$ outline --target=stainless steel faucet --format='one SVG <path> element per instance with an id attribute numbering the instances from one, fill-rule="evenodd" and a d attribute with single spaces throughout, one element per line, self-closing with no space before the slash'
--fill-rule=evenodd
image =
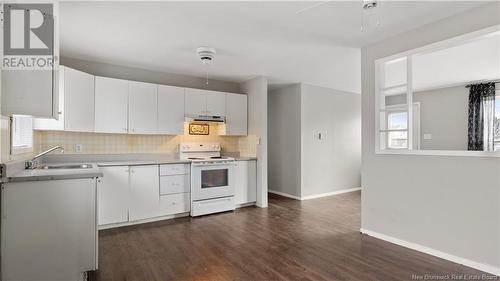
<path id="1" fill-rule="evenodd" d="M 26 162 L 25 165 L 26 169 L 34 169 L 37 167 L 38 163 L 37 159 L 38 160 L 41 157 L 54 151 L 60 149 L 62 154 L 63 152 L 64 154 L 64 148 L 61 146 L 55 146 L 45 151 L 40 153 L 35 156 L 31 160 Z"/>

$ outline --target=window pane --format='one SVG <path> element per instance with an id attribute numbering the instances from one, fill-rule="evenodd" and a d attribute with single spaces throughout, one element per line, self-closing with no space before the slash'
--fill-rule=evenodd
<path id="1" fill-rule="evenodd" d="M 403 130 L 407 129 L 407 112 L 396 112 L 394 113 L 389 113 L 388 116 L 388 130 Z"/>
<path id="2" fill-rule="evenodd" d="M 383 82 L 383 88 L 395 87 L 396 86 L 405 85 L 407 82 L 407 66 L 406 57 L 402 57 L 391 61 L 385 62 L 383 66 L 384 68 L 384 74 L 385 79 Z M 403 87 L 403 91 L 406 91 L 405 87 Z"/>
<path id="3" fill-rule="evenodd" d="M 13 115 L 12 120 L 12 149 L 25 149 L 32 148 L 33 142 L 33 136 L 32 117 L 29 116 Z"/>
<path id="4" fill-rule="evenodd" d="M 400 132 L 388 132 L 388 148 L 395 149 L 404 149 L 408 148 L 408 140 L 407 133 L 406 131 L 402 131 Z"/>

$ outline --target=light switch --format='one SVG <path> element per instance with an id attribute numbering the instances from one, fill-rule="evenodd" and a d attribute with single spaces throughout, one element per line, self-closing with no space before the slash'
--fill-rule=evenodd
<path id="1" fill-rule="evenodd" d="M 423 137 L 424 140 L 432 140 L 432 134 L 424 134 Z"/>
<path id="2" fill-rule="evenodd" d="M 77 153 L 81 153 L 83 150 L 83 145 L 81 144 L 75 144 L 75 152 Z"/>

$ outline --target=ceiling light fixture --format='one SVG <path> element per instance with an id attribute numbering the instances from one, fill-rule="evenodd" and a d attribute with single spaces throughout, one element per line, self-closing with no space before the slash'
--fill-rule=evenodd
<path id="1" fill-rule="evenodd" d="M 371 27 L 376 28 L 380 25 L 380 20 L 375 8 L 379 6 L 379 2 L 376 0 L 362 0 L 363 3 L 361 11 L 362 12 L 361 19 L 361 32 L 364 32 L 371 28 Z M 297 11 L 296 15 L 302 14 L 325 4 L 330 3 L 335 1 L 333 0 L 326 0 L 306 7 Z"/>
<path id="2" fill-rule="evenodd" d="M 367 30 L 372 27 L 376 28 L 380 25 L 380 21 L 379 17 L 374 9 L 378 6 L 378 2 L 375 0 L 363 0 L 362 18 L 361 27 L 361 32 L 365 32 Z"/>
<path id="3" fill-rule="evenodd" d="M 208 85 L 209 82 L 208 77 L 208 68 L 214 59 L 216 54 L 216 49 L 211 47 L 201 46 L 196 49 L 196 51 L 206 69 L 206 84 Z"/>

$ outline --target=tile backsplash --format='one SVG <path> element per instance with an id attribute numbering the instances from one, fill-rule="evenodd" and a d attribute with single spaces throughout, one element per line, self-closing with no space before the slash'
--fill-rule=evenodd
<path id="1" fill-rule="evenodd" d="M 223 152 L 238 152 L 243 156 L 256 156 L 257 137 L 253 136 L 246 136 L 242 137 L 234 136 L 218 136 L 218 125 L 211 125 L 210 130 L 210 135 L 206 136 L 194 136 L 186 134 L 177 136 L 167 135 L 143 135 L 121 134 L 87 133 L 56 131 L 35 131 L 34 138 L 34 148 L 35 152 L 39 152 L 54 146 L 60 145 L 64 147 L 65 153 L 104 154 L 137 153 L 178 153 L 178 147 L 180 142 L 217 142 L 221 143 Z M 81 145 L 81 152 L 76 152 L 76 145 Z M 185 132 L 187 132 L 188 123 L 185 123 Z"/>

